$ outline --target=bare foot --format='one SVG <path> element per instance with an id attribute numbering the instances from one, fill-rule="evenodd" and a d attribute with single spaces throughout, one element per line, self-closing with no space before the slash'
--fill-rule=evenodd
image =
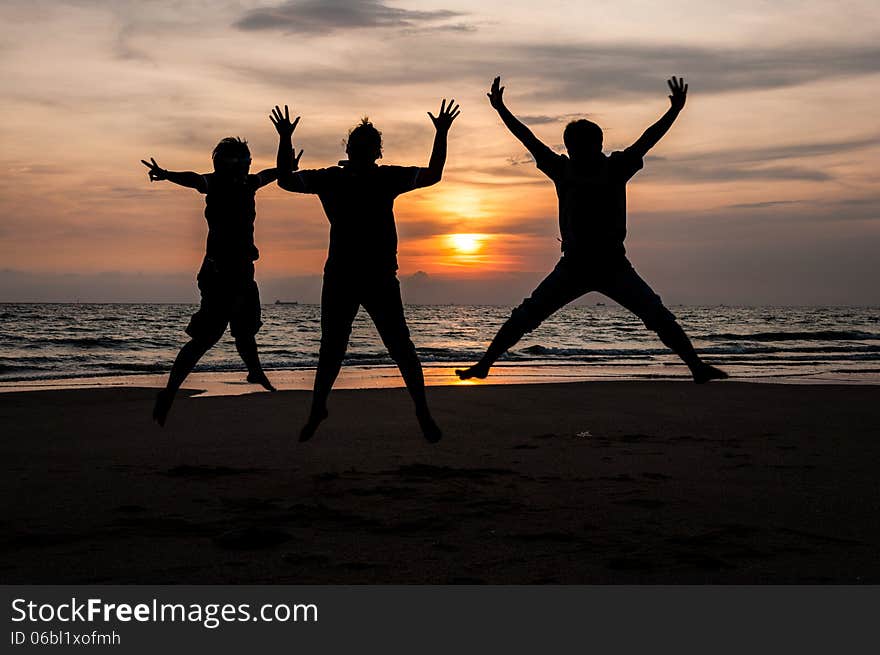
<path id="1" fill-rule="evenodd" d="M 424 437 L 429 443 L 438 443 L 442 438 L 442 432 L 430 414 L 426 412 L 424 413 L 417 413 L 417 417 Z"/>
<path id="2" fill-rule="evenodd" d="M 465 380 L 473 378 L 484 379 L 488 376 L 490 366 L 480 363 L 478 363 L 466 369 L 457 369 L 455 372 L 461 380 Z"/>
<path id="3" fill-rule="evenodd" d="M 261 371 L 257 373 L 249 373 L 247 377 L 247 382 L 255 384 L 259 384 L 268 391 L 273 392 L 277 390 L 271 383 L 263 371 Z"/>
<path id="4" fill-rule="evenodd" d="M 173 393 L 167 389 L 162 389 L 157 395 L 152 414 L 153 419 L 160 427 L 164 427 L 167 417 L 174 399 L 174 393 Z"/>
<path id="5" fill-rule="evenodd" d="M 727 373 L 720 369 L 707 364 L 702 364 L 701 366 L 694 370 L 692 372 L 694 382 L 698 384 L 703 384 L 715 379 L 726 379 L 729 377 Z"/>
<path id="6" fill-rule="evenodd" d="M 319 426 L 329 415 L 327 409 L 317 410 L 313 409 L 310 414 L 305 425 L 301 429 L 299 437 L 299 442 L 305 442 L 310 440 L 314 435 Z"/>

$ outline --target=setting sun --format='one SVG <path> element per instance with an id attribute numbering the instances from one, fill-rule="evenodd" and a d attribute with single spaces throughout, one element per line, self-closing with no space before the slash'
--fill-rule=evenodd
<path id="1" fill-rule="evenodd" d="M 480 250 L 487 235 L 468 233 L 448 234 L 448 241 L 451 247 L 460 254 L 475 254 Z"/>

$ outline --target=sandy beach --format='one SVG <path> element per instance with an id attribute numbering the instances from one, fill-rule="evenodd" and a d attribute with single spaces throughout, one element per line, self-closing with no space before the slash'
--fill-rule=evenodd
<path id="1" fill-rule="evenodd" d="M 8 583 L 880 583 L 880 481 L 878 477 L 880 408 L 877 386 L 722 383 L 702 386 L 672 381 L 433 387 L 429 394 L 446 437 L 435 447 L 422 441 L 404 389 L 340 390 L 331 397 L 331 417 L 310 444 L 296 444 L 295 435 L 308 407 L 308 392 L 296 391 L 216 397 L 181 396 L 164 431 L 149 421 L 154 390 L 139 388 L 71 389 L 0 394 L 3 536 L 0 540 L 0 580 Z"/>

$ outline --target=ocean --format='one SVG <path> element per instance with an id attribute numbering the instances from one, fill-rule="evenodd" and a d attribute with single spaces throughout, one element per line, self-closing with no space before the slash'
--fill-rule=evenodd
<path id="1" fill-rule="evenodd" d="M 0 383 L 7 387 L 34 381 L 166 374 L 180 346 L 188 339 L 183 331 L 196 306 L 184 304 L 0 304 Z M 880 308 L 832 307 L 787 307 L 671 306 L 700 353 L 738 379 L 801 382 L 880 382 Z M 523 340 L 499 363 L 499 374 L 529 380 L 687 378 L 687 370 L 636 317 L 611 303 L 564 308 Z M 510 307 L 484 306 L 407 306 L 407 315 L 414 342 L 425 367 L 446 370 L 476 361 L 490 338 L 510 313 Z M 264 325 L 257 337 L 266 371 L 308 371 L 315 366 L 320 337 L 319 306 L 308 304 L 268 304 L 263 307 Z M 362 371 L 387 371 L 393 365 L 366 313 L 361 311 L 354 325 L 346 365 Z M 228 334 L 199 364 L 200 372 L 235 373 L 244 370 Z"/>

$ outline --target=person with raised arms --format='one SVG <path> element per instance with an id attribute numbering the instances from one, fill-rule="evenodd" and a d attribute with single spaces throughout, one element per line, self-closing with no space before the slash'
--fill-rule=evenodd
<path id="1" fill-rule="evenodd" d="M 468 368 L 455 371 L 461 379 L 485 378 L 498 358 L 555 312 L 590 291 L 599 291 L 638 316 L 689 368 L 695 382 L 702 383 L 728 377 L 725 372 L 704 362 L 697 353 L 683 330 L 655 292 L 637 273 L 626 256 L 624 241 L 626 234 L 626 183 L 642 168 L 645 155 L 668 131 L 684 107 L 688 88 L 683 79 L 673 77 L 668 81 L 671 107 L 627 149 L 606 156 L 602 151 L 604 133 L 598 125 L 586 119 L 572 121 L 564 128 L 563 139 L 568 155 L 557 154 L 535 136 L 505 105 L 500 78 L 496 76 L 488 93 L 489 101 L 506 126 L 531 154 L 538 168 L 554 182 L 558 198 L 562 256 L 554 269 L 514 311 L 499 330 L 479 362 Z"/>
<path id="2" fill-rule="evenodd" d="M 366 117 L 349 132 L 346 147 L 348 159 L 328 168 L 294 172 L 295 155 L 290 140 L 300 118 L 290 121 L 288 107 L 275 107 L 270 117 L 280 136 L 277 161 L 279 187 L 291 192 L 318 195 L 330 224 L 329 249 L 324 271 L 321 301 L 321 340 L 310 414 L 300 433 L 300 441 L 308 441 L 328 415 L 327 401 L 344 359 L 353 322 L 361 305 L 368 312 L 392 358 L 398 366 L 415 406 L 417 418 L 425 439 L 434 444 L 443 436 L 428 407 L 422 368 L 406 322 L 397 275 L 397 236 L 393 207 L 395 197 L 412 190 L 433 185 L 441 180 L 447 153 L 447 135 L 453 122 L 460 112 L 453 99 L 448 104 L 443 100 L 437 117 L 428 112 L 436 131 L 428 167 L 376 165 L 382 153 L 382 134 Z"/>

